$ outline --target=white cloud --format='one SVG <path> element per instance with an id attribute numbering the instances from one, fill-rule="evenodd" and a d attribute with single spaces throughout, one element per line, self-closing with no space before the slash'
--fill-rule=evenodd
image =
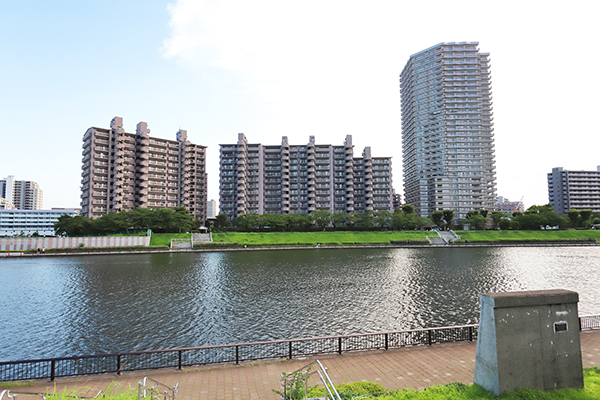
<path id="1" fill-rule="evenodd" d="M 394 1 L 360 2 L 356 1 L 202 1 L 181 0 L 169 5 L 171 34 L 164 42 L 164 55 L 201 74 L 210 74 L 211 69 L 223 70 L 234 74 L 241 81 L 238 93 L 254 104 L 256 125 L 246 116 L 249 141 L 277 144 L 282 135 L 288 135 L 293 143 L 305 143 L 312 134 L 322 143 L 341 143 L 346 134 L 353 134 L 357 152 L 369 144 L 377 156 L 394 156 L 394 186 L 401 192 L 400 106 L 398 76 L 410 55 L 440 42 L 461 41 L 479 41 L 481 50 L 491 53 L 499 193 L 516 200 L 524 195 L 529 204 L 547 202 L 545 175 L 554 165 L 575 169 L 590 169 L 600 162 L 589 160 L 596 154 L 585 144 L 598 148 L 598 126 L 586 122 L 598 108 L 597 94 L 600 87 L 592 78 L 599 60 L 595 52 L 597 34 L 595 17 L 600 10 L 596 2 L 579 2 L 567 7 L 564 2 L 540 1 L 519 2 L 441 1 L 418 2 Z M 235 131 L 225 140 L 235 142 Z"/>

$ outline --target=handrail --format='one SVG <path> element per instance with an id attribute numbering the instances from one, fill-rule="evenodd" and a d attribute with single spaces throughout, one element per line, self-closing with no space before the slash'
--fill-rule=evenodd
<path id="1" fill-rule="evenodd" d="M 110 373 L 119 374 L 124 371 L 135 371 L 166 368 L 174 368 L 181 369 L 185 366 L 231 363 L 237 364 L 246 361 L 314 356 L 325 354 L 340 354 L 347 352 L 373 350 L 385 350 L 407 346 L 424 345 L 461 341 L 473 341 L 477 339 L 478 324 L 468 325 L 362 334 L 344 335 L 232 344 L 152 350 L 144 350 L 114 353 L 0 362 L 0 381 L 15 381 L 47 378 L 53 380 L 57 377 Z M 600 329 L 600 315 L 579 317 L 581 330 Z"/>
<path id="2" fill-rule="evenodd" d="M 297 382 L 302 382 L 304 387 L 304 398 L 307 398 L 307 381 L 310 376 L 317 374 L 321 380 L 324 386 L 326 399 L 341 400 L 341 399 L 335 387 L 327 373 L 327 369 L 323 366 L 319 360 L 316 360 L 290 373 L 282 372 L 280 381 L 283 387 L 283 395 L 282 400 L 288 399 L 288 391 L 296 387 Z M 313 365 L 317 364 L 320 368 L 313 372 L 310 372 Z"/>
<path id="3" fill-rule="evenodd" d="M 138 382 L 138 400 L 145 399 L 149 393 L 150 395 L 150 400 L 155 400 L 158 396 L 154 395 L 162 395 L 163 400 L 173 400 L 177 397 L 178 391 L 178 383 L 175 384 L 175 386 L 171 387 L 152 378 L 145 376 L 142 381 Z M 147 381 L 151 381 L 155 385 L 151 386 L 147 385 Z M 158 393 L 157 389 L 158 387 L 162 387 L 163 391 Z"/>

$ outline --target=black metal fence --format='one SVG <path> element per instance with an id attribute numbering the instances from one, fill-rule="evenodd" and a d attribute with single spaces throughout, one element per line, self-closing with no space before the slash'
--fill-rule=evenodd
<path id="1" fill-rule="evenodd" d="M 225 363 L 238 363 L 246 361 L 300 357 L 370 350 L 386 350 L 405 346 L 426 345 L 459 341 L 472 341 L 477 339 L 478 325 L 458 326 L 367 334 L 259 342 L 238 344 L 127 352 L 119 353 L 18 361 L 0 362 L 0 381 L 11 381 L 41 379 L 53 380 L 58 377 L 85 375 L 168 368 L 182 369 L 183 367 Z M 580 317 L 580 325 L 582 329 L 600 328 L 600 316 Z"/>

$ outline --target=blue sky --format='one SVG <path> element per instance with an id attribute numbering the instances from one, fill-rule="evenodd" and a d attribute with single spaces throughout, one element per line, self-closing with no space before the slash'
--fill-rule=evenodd
<path id="1" fill-rule="evenodd" d="M 398 76 L 410 55 L 441 42 L 479 41 L 481 51 L 490 53 L 494 107 L 498 193 L 515 201 L 523 197 L 526 205 L 547 203 L 546 173 L 558 166 L 576 170 L 595 170 L 599 164 L 600 130 L 595 120 L 598 114 L 600 85 L 597 74 L 600 57 L 597 51 L 599 2 L 515 1 L 490 2 L 472 1 L 311 1 L 295 2 L 256 0 L 251 2 L 235 1 L 11 1 L 0 0 L 0 76 L 0 177 L 14 175 L 16 179 L 37 181 L 44 192 L 44 207 L 79 207 L 82 136 L 89 126 L 108 127 L 113 116 L 122 116 L 127 131 L 134 131 L 138 121 L 147 121 L 153 136 L 173 139 L 178 128 L 187 129 L 190 141 L 208 146 L 209 197 L 218 200 L 218 144 L 236 142 L 238 132 L 244 132 L 251 143 L 278 144 L 285 134 L 293 144 L 305 144 L 312 134 L 318 143 L 341 144 L 347 134 L 352 134 L 357 154 L 370 145 L 375 156 L 393 156 L 394 188 L 403 194 L 400 107 Z"/>

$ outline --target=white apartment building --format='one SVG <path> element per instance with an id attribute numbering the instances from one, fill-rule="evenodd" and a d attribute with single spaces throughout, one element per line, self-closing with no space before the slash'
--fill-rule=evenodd
<path id="1" fill-rule="evenodd" d="M 249 144 L 244 134 L 239 133 L 237 144 L 220 144 L 220 212 L 225 213 L 232 219 L 242 214 L 274 214 L 307 213 L 317 210 L 328 210 L 334 212 L 359 212 L 384 210 L 393 211 L 393 201 L 391 157 L 372 157 L 370 147 L 365 148 L 361 157 L 354 157 L 352 141 L 352 136 L 348 135 L 343 145 L 338 146 L 315 144 L 315 136 L 310 136 L 309 143 L 302 145 L 289 145 L 287 137 L 283 136 L 281 145 Z"/>
<path id="2" fill-rule="evenodd" d="M 441 43 L 410 56 L 400 76 L 405 203 L 414 205 L 417 214 L 426 217 L 436 210 L 453 209 L 456 220 L 464 219 L 469 210 L 492 209 L 496 200 L 496 186 L 491 85 L 488 53 L 480 53 L 477 42 L 461 42 L 457 43 Z"/>
<path id="3" fill-rule="evenodd" d="M 591 209 L 595 212 L 600 212 L 600 166 L 598 166 L 596 171 L 573 171 L 565 170 L 561 167 L 553 168 L 551 173 L 548 173 L 548 187 L 549 201 L 554 207 L 555 212 L 564 216 L 569 210 L 574 209 L 580 210 L 585 209 Z"/>
<path id="4" fill-rule="evenodd" d="M 43 206 L 43 192 L 35 181 L 27 181 L 15 180 L 13 175 L 10 175 L 0 181 L 0 196 L 17 209 L 28 210 L 40 210 Z"/>
<path id="5" fill-rule="evenodd" d="M 35 233 L 41 236 L 55 236 L 54 222 L 57 222 L 59 217 L 66 214 L 72 216 L 77 215 L 77 210 L 62 209 L 60 210 L 18 210 L 0 209 L 0 236 L 31 235 Z"/>
<path id="6" fill-rule="evenodd" d="M 147 124 L 143 121 L 137 124 L 136 133 L 127 133 L 123 128 L 123 121 L 121 117 L 114 117 L 109 129 L 90 127 L 83 136 L 81 195 L 81 215 L 88 217 L 95 218 L 107 213 L 133 209 L 138 207 L 151 208 L 172 208 L 183 206 L 200 221 L 206 220 L 207 180 L 205 169 L 205 146 L 193 144 L 187 138 L 187 132 L 181 129 L 177 132 L 175 141 L 151 137 Z"/>
<path id="7" fill-rule="evenodd" d="M 217 204 L 216 200 L 212 199 L 207 202 L 207 218 L 215 218 L 217 214 L 218 209 L 217 208 Z"/>

